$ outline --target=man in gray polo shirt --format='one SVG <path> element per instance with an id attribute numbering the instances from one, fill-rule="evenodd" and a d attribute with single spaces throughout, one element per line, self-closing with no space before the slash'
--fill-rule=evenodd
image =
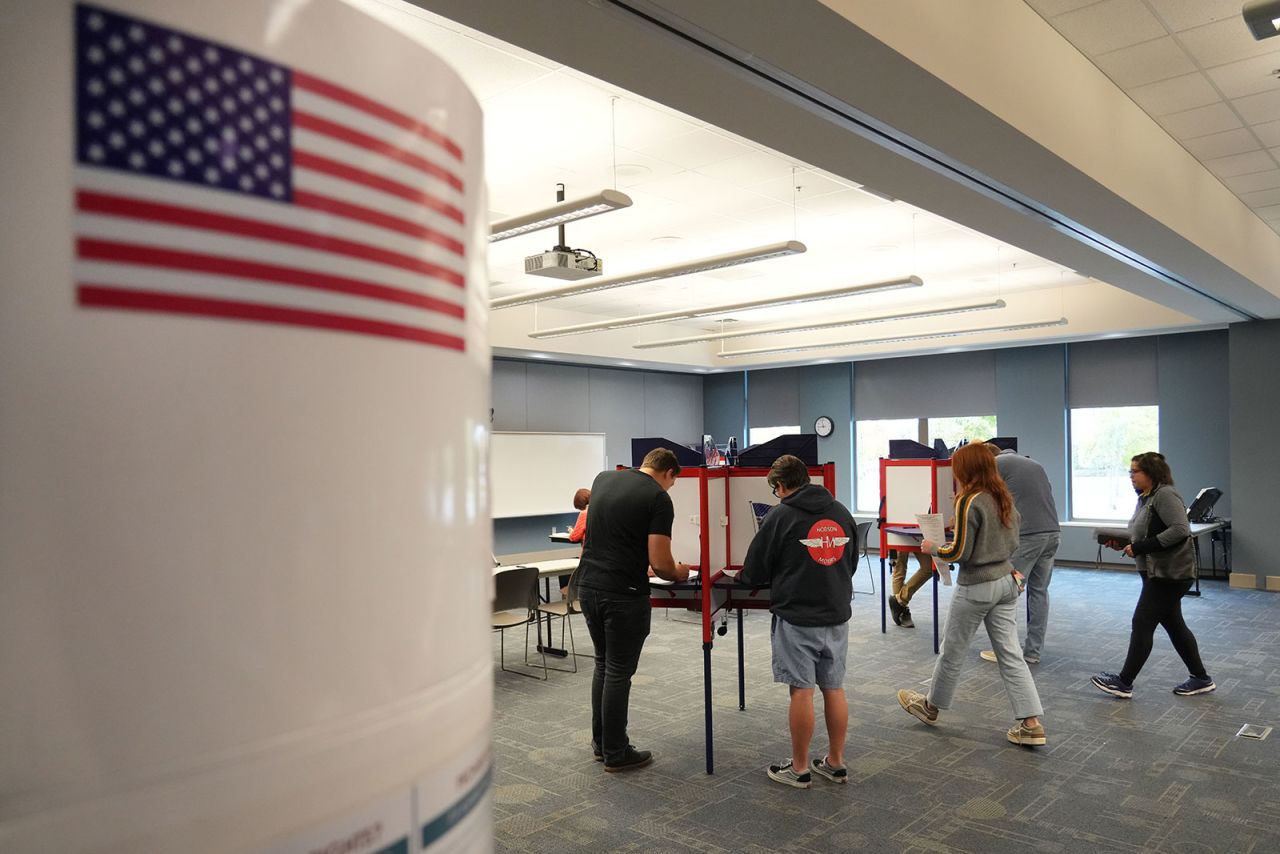
<path id="1" fill-rule="evenodd" d="M 1025 576 L 1028 601 L 1028 623 L 1023 655 L 1028 664 L 1039 664 L 1045 634 L 1049 609 L 1048 589 L 1060 536 L 1059 517 L 1049 481 L 1043 467 L 1030 457 L 1018 455 L 1015 451 L 988 444 L 987 448 L 994 453 L 998 470 L 1009 488 L 1021 517 L 1018 547 L 1010 559 L 1015 569 Z M 995 651 L 983 650 L 980 657 L 990 661 L 996 661 Z"/>

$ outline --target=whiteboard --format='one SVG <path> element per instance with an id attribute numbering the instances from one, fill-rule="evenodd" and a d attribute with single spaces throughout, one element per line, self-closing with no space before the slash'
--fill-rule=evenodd
<path id="1" fill-rule="evenodd" d="M 606 435 L 601 433 L 495 432 L 490 435 L 489 476 L 492 518 L 506 518 L 575 513 L 572 502 L 576 489 L 590 487 L 597 475 L 606 468 Z"/>

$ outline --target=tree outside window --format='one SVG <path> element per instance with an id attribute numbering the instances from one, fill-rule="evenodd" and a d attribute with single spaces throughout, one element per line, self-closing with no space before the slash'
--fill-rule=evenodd
<path id="1" fill-rule="evenodd" d="M 1074 408 L 1070 412 L 1072 518 L 1108 520 L 1129 519 L 1134 507 L 1135 497 L 1128 475 L 1129 460 L 1138 453 L 1159 449 L 1159 408 L 1155 406 Z"/>

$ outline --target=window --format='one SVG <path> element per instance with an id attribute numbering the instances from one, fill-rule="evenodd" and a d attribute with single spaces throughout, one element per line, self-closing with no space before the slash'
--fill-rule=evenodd
<path id="1" fill-rule="evenodd" d="M 791 426 L 755 427 L 749 428 L 748 445 L 753 446 L 763 443 L 784 435 L 797 435 L 801 433 L 800 425 Z"/>
<path id="2" fill-rule="evenodd" d="M 934 417 L 928 419 L 928 434 L 930 445 L 939 438 L 950 448 L 956 447 L 962 440 L 983 441 L 998 436 L 996 415 L 972 416 Z"/>
<path id="3" fill-rule="evenodd" d="M 1130 518 L 1136 499 L 1128 477 L 1129 461 L 1135 454 L 1159 448 L 1158 406 L 1126 406 L 1120 407 L 1074 408 L 1070 410 L 1071 473 L 1072 518 L 1118 520 Z"/>
<path id="4" fill-rule="evenodd" d="M 855 429 L 856 453 L 856 509 L 861 512 L 878 512 L 880 495 L 879 470 L 879 459 L 887 454 L 890 439 L 917 439 L 919 427 L 918 418 L 905 419 L 866 420 L 857 422 Z"/>

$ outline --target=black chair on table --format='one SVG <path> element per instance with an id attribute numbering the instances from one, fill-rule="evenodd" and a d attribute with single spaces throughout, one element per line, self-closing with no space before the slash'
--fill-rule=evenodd
<path id="1" fill-rule="evenodd" d="M 494 574 L 495 590 L 492 612 L 492 629 L 500 633 L 500 670 L 532 678 L 547 679 L 546 654 L 542 653 L 542 676 L 505 667 L 505 633 L 507 629 L 524 625 L 526 629 L 525 642 L 525 664 L 534 667 L 528 660 L 528 643 L 529 627 L 539 617 L 537 585 L 539 574 L 537 567 L 516 567 Z"/>

